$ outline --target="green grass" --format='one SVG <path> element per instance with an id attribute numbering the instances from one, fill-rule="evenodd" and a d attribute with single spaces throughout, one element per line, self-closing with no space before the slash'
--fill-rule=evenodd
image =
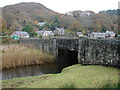
<path id="1" fill-rule="evenodd" d="M 59 87 L 60 89 L 61 90 L 65 90 L 63 89 L 69 90 L 73 90 L 77 87 L 73 84 L 75 83 L 68 83 L 70 84 L 65 84 Z"/>
<path id="2" fill-rule="evenodd" d="M 116 68 L 100 66 L 91 65 L 89 66 L 83 66 L 79 64 L 75 65 L 65 68 L 61 73 L 57 74 L 49 74 L 38 76 L 24 77 L 20 78 L 16 78 L 7 80 L 3 80 L 3 88 L 105 88 L 107 86 L 113 85 L 118 83 L 118 69 Z M 108 85 L 108 81 L 109 83 L 109 85 Z"/>

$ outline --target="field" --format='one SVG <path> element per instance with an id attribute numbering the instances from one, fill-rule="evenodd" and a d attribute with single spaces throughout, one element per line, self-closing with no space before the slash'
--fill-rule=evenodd
<path id="1" fill-rule="evenodd" d="M 55 57 L 49 54 L 42 51 L 43 50 L 38 50 L 34 48 L 30 47 L 26 47 L 18 44 L 9 44 L 11 45 L 6 45 L 0 46 L 0 50 L 3 52 L 1 52 L 2 56 L 2 69 L 9 68 L 15 68 L 17 67 L 26 65 L 39 64 L 54 63 Z"/>
<path id="2" fill-rule="evenodd" d="M 79 64 L 77 64 L 63 69 L 61 73 L 55 74 L 49 74 L 38 76 L 34 76 L 18 78 L 11 79 L 7 80 L 3 80 L 3 88 L 105 88 L 107 87 L 112 88 L 116 88 L 118 85 L 118 70 L 117 68 L 101 66 L 92 65 L 88 66 L 83 66 Z"/>

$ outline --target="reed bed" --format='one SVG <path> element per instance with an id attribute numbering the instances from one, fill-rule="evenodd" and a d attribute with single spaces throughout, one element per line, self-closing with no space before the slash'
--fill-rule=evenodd
<path id="1" fill-rule="evenodd" d="M 42 51 L 43 50 L 38 50 L 34 48 L 24 46 L 20 45 L 6 45 L 8 46 L 4 46 L 0 47 L 0 48 L 2 51 L 2 69 L 9 68 L 15 68 L 21 66 L 29 65 L 40 64 L 50 63 L 54 63 L 55 57 L 47 53 Z"/>

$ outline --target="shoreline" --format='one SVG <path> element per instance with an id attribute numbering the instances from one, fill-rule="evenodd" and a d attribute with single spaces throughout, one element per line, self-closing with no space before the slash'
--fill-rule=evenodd
<path id="1" fill-rule="evenodd" d="M 67 85 L 70 84 L 74 84 L 76 88 L 101 88 L 108 84 L 109 82 L 112 85 L 116 84 L 117 82 L 118 84 L 118 70 L 119 70 L 118 68 L 110 67 L 101 66 L 97 65 L 93 65 L 83 66 L 79 64 L 75 64 L 77 65 L 70 66 L 63 69 L 61 73 L 55 74 L 48 74 L 37 76 L 33 76 L 17 78 L 9 79 L 5 80 L 1 80 L 3 81 L 3 88 L 6 88 L 7 85 L 7 88 L 57 88 L 64 87 L 67 83 Z M 24 82 L 22 83 L 20 85 L 20 82 Z"/>

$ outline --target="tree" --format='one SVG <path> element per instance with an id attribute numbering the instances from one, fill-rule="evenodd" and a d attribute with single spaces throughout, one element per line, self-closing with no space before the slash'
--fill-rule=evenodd
<path id="1" fill-rule="evenodd" d="M 6 23 L 4 19 L 2 19 L 2 28 L 1 26 L 0 30 L 3 30 L 0 32 L 5 32 L 6 30 Z"/>
<path id="2" fill-rule="evenodd" d="M 39 29 L 39 30 L 43 30 L 45 27 L 44 26 L 40 26 Z"/>
<path id="3" fill-rule="evenodd" d="M 23 26 L 26 26 L 26 20 L 23 21 Z"/>
<path id="4" fill-rule="evenodd" d="M 53 23 L 52 23 L 50 28 L 52 31 L 55 30 L 55 29 L 57 25 Z"/>
<path id="5" fill-rule="evenodd" d="M 78 21 L 74 21 L 71 26 L 71 30 L 73 30 L 78 31 L 80 27 L 80 22 Z"/>
<path id="6" fill-rule="evenodd" d="M 82 30 L 83 34 L 85 35 L 86 34 L 85 30 Z"/>
<path id="7" fill-rule="evenodd" d="M 92 27 L 90 30 L 90 33 L 94 32 L 93 31 Z"/>
<path id="8" fill-rule="evenodd" d="M 59 21 L 57 24 L 58 29 L 59 28 L 63 25 L 60 25 Z"/>
<path id="9" fill-rule="evenodd" d="M 36 37 L 38 34 L 34 31 L 30 34 L 32 34 L 32 36 Z"/>
<path id="10" fill-rule="evenodd" d="M 24 26 L 22 30 L 27 32 L 31 35 L 29 36 L 33 36 L 34 33 L 33 28 L 33 27 L 29 25 L 26 25 L 25 28 Z"/>
<path id="11" fill-rule="evenodd" d="M 46 23 L 45 25 L 45 29 L 46 28 L 50 29 L 51 26 L 50 23 Z"/>
<path id="12" fill-rule="evenodd" d="M 33 27 L 29 25 L 26 25 L 25 28 L 24 26 L 22 30 L 28 32 L 28 33 L 33 31 Z"/>
<path id="13" fill-rule="evenodd" d="M 54 22 L 54 23 L 58 23 L 59 16 L 56 16 Z"/>
<path id="14" fill-rule="evenodd" d="M 102 25 L 102 28 L 101 32 L 106 32 L 106 30 Z"/>

